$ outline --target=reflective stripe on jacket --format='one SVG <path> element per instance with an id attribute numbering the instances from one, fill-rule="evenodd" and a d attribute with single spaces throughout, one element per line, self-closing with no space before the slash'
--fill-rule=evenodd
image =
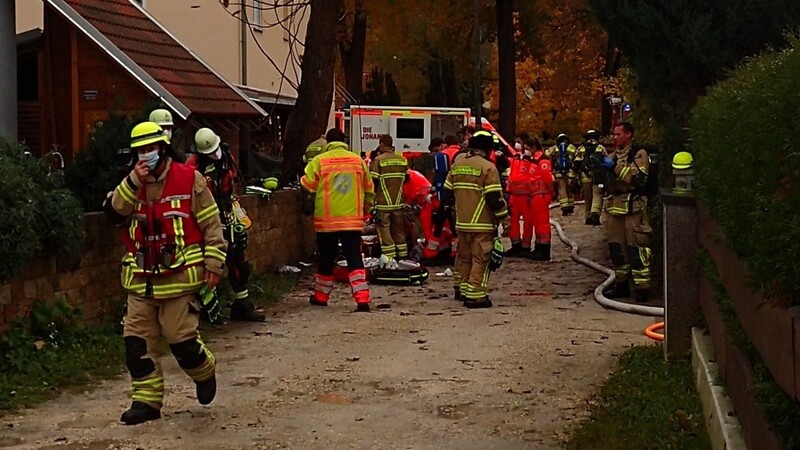
<path id="1" fill-rule="evenodd" d="M 402 208 L 402 199 L 403 183 L 408 171 L 408 162 L 403 156 L 395 154 L 393 151 L 383 151 L 372 162 L 370 168 L 370 174 L 375 184 L 375 208 L 380 211 L 395 211 Z"/>

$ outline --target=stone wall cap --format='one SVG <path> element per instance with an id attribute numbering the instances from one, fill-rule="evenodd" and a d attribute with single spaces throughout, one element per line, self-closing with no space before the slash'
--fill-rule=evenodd
<path id="1" fill-rule="evenodd" d="M 690 206 L 696 206 L 696 198 L 693 191 L 683 191 L 670 188 L 660 188 L 660 194 L 663 205 Z"/>

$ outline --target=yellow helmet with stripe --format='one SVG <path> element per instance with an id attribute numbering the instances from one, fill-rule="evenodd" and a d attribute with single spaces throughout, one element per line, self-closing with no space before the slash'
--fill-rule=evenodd
<path id="1" fill-rule="evenodd" d="M 134 127 L 131 133 L 131 148 L 143 147 L 156 142 L 164 142 L 168 145 L 170 143 L 169 139 L 160 125 L 154 122 L 142 122 Z"/>

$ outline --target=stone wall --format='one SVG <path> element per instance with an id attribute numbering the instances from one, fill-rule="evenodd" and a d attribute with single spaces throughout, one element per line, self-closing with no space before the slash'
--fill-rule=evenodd
<path id="1" fill-rule="evenodd" d="M 53 257 L 38 257 L 22 275 L 0 286 L 0 332 L 5 331 L 13 320 L 26 317 L 37 300 L 51 300 L 63 297 L 72 305 L 81 308 L 86 322 L 97 322 L 108 318 L 115 305 L 119 304 L 125 299 L 120 282 L 120 260 L 124 252 L 120 229 L 112 227 L 102 212 L 85 215 L 86 239 L 81 261 L 72 267 L 61 266 Z M 303 217 L 301 211 L 301 193 L 297 191 L 279 191 L 268 200 L 250 196 L 242 197 L 242 203 L 253 221 L 249 237 L 248 255 L 254 275 L 274 270 L 285 264 L 296 264 L 301 260 L 308 260 L 314 248 L 313 227 L 310 218 Z"/>

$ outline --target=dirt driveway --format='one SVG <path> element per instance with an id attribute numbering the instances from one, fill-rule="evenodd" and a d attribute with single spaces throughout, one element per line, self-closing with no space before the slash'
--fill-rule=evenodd
<path id="1" fill-rule="evenodd" d="M 231 324 L 208 343 L 218 358 L 220 391 L 212 407 L 198 406 L 190 380 L 180 372 L 171 356 L 163 359 L 168 389 L 163 420 L 134 427 L 118 425 L 119 414 L 127 407 L 128 377 L 105 382 L 86 392 L 66 395 L 42 406 L 0 419 L 0 448 L 23 449 L 328 449 L 513 449 L 557 448 L 566 428 L 586 414 L 588 400 L 616 365 L 616 358 L 627 346 L 648 342 L 641 332 L 653 319 L 604 310 L 590 296 L 603 277 L 573 262 L 562 245 L 554 245 L 554 262 L 544 265 L 512 259 L 490 280 L 495 307 L 487 310 L 466 310 L 451 298 L 451 279 L 433 276 L 425 286 L 411 288 L 373 287 L 373 313 L 353 314 L 354 305 L 343 285 L 337 288 L 329 308 L 312 308 L 306 304 L 309 279 L 276 307 L 267 325 Z M 606 262 L 601 229 L 586 227 L 578 216 L 564 221 L 566 232 L 581 244 L 583 255 Z M 382 303 L 390 309 L 375 310 Z"/>

